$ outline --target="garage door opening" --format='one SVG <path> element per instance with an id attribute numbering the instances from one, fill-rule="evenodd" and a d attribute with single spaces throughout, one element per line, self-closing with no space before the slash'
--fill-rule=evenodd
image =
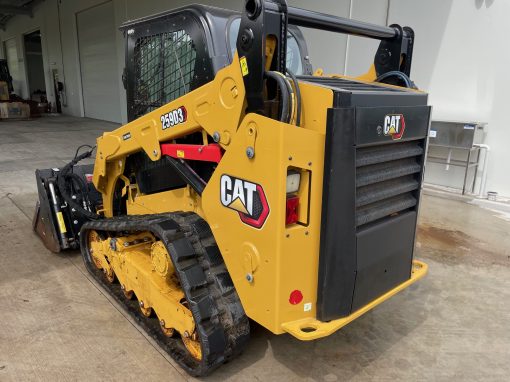
<path id="1" fill-rule="evenodd" d="M 41 32 L 38 30 L 24 35 L 24 46 L 25 50 L 27 86 L 30 99 L 41 104 L 47 104 L 47 100 L 44 69 L 43 64 L 43 57 L 41 39 Z"/>

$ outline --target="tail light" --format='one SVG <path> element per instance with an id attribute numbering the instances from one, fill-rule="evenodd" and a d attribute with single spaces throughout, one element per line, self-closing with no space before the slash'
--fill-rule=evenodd
<path id="1" fill-rule="evenodd" d="M 289 169 L 287 172 L 286 185 L 286 192 L 287 196 L 286 201 L 286 225 L 294 224 L 298 222 L 299 218 L 298 208 L 299 206 L 299 196 L 295 195 L 299 191 L 301 179 L 301 173 L 293 169 Z"/>
<path id="2" fill-rule="evenodd" d="M 294 224 L 298 222 L 299 215 L 298 213 L 299 201 L 299 197 L 297 196 L 288 196 L 286 202 L 286 225 Z"/>

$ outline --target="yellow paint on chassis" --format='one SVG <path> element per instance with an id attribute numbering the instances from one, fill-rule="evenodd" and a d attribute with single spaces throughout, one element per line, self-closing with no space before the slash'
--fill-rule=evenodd
<path id="1" fill-rule="evenodd" d="M 300 82 L 302 97 L 302 126 L 298 127 L 254 114 L 246 115 L 203 193 L 201 206 L 219 247 L 247 315 L 276 334 L 284 333 L 281 323 L 303 318 L 316 316 L 316 302 L 318 279 L 318 262 L 319 254 L 325 133 L 328 108 L 332 106 L 333 96 L 331 90 Z M 260 184 L 263 188 L 269 204 L 269 215 L 262 229 L 257 229 L 242 223 L 237 212 L 222 206 L 220 202 L 220 177 L 226 174 Z M 294 225 L 289 227 L 285 226 L 286 180 L 288 167 L 310 171 L 308 210 L 308 221 L 306 225 Z M 305 302 L 312 302 L 312 308 L 305 312 L 302 304 L 294 305 L 289 304 L 289 295 L 296 288 L 304 294 Z M 251 160 L 246 155 L 247 145 L 254 147 L 255 155 Z M 253 282 L 247 282 L 247 273 L 253 276 Z M 306 182 L 302 182 L 301 187 L 306 186 Z"/>
<path id="2" fill-rule="evenodd" d="M 187 186 L 187 187 L 177 189 L 148 195 L 138 194 L 133 198 L 128 198 L 127 208 L 128 214 L 145 214 L 178 211 L 187 211 L 194 212 L 203 217 L 203 212 L 201 206 L 201 199 L 191 187 Z"/>
<path id="3" fill-rule="evenodd" d="M 275 333 L 282 333 L 281 322 L 315 315 L 315 303 L 311 312 L 303 312 L 303 304 L 289 305 L 289 294 L 295 289 L 301 290 L 307 301 L 315 302 L 317 291 L 318 259 L 322 186 L 324 135 L 305 128 L 298 128 L 257 115 L 248 114 L 203 193 L 203 209 L 248 316 Z M 261 230 L 242 223 L 237 212 L 222 206 L 219 202 L 220 178 L 223 173 L 262 185 L 269 204 L 270 214 Z M 310 216 L 308 225 L 295 225 L 290 228 L 285 227 L 286 181 L 288 166 L 312 171 L 310 194 Z M 250 128 L 256 128 L 255 158 L 251 160 L 245 154 L 246 147 L 243 138 Z M 247 274 L 253 274 L 253 282 L 248 282 L 246 278 Z"/>
<path id="4" fill-rule="evenodd" d="M 194 333 L 195 326 L 191 312 L 186 306 L 180 303 L 186 299 L 181 289 L 171 263 L 167 264 L 167 272 L 161 272 L 162 267 L 161 248 L 163 248 L 169 263 L 171 260 L 165 250 L 151 233 L 145 232 L 134 235 L 112 238 L 101 239 L 93 230 L 89 237 L 92 260 L 94 264 L 106 274 L 112 272 L 118 280 L 125 294 L 129 296 L 133 291 L 138 300 L 142 311 L 145 315 L 150 315 L 151 309 L 156 314 L 160 322 L 164 322 L 163 329 L 176 329 L 183 337 L 186 332 L 189 337 Z M 158 262 L 152 261 L 155 256 Z"/>

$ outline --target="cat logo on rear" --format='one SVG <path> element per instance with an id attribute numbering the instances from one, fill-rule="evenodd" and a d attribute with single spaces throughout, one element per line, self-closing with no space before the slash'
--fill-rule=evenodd
<path id="1" fill-rule="evenodd" d="M 269 206 L 263 189 L 261 185 L 249 181 L 224 174 L 221 176 L 220 185 L 220 198 L 222 205 L 233 210 L 237 211 L 242 222 L 256 228 L 261 228 L 264 224 L 269 214 Z"/>
<path id="2" fill-rule="evenodd" d="M 404 133 L 405 127 L 405 120 L 403 114 L 389 114 L 385 116 L 383 128 L 383 132 L 385 136 L 391 136 L 393 140 L 397 140 L 401 139 Z"/>

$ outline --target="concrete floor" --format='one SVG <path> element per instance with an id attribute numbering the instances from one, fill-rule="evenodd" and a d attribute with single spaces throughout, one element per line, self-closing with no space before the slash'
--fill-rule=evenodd
<path id="1" fill-rule="evenodd" d="M 213 381 L 265 380 L 314 381 L 410 381 L 419 380 L 442 381 L 461 380 L 508 381 L 510 376 L 510 223 L 494 213 L 469 204 L 425 195 L 422 204 L 416 257 L 429 263 L 430 273 L 426 278 L 328 338 L 312 342 L 301 342 L 288 335 L 276 336 L 259 326 L 253 325 L 251 342 L 242 356 L 221 368 L 206 380 Z M 88 277 L 78 253 L 55 255 L 48 252 L 31 230 L 31 220 L 37 195 L 34 180 L 34 168 L 56 167 L 68 161 L 78 144 L 91 143 L 104 130 L 111 130 L 115 125 L 99 121 L 61 117 L 29 121 L 0 123 L 0 230 L 3 240 L 0 250 L 0 381 L 63 380 L 184 380 L 191 379 L 162 353 Z"/>

